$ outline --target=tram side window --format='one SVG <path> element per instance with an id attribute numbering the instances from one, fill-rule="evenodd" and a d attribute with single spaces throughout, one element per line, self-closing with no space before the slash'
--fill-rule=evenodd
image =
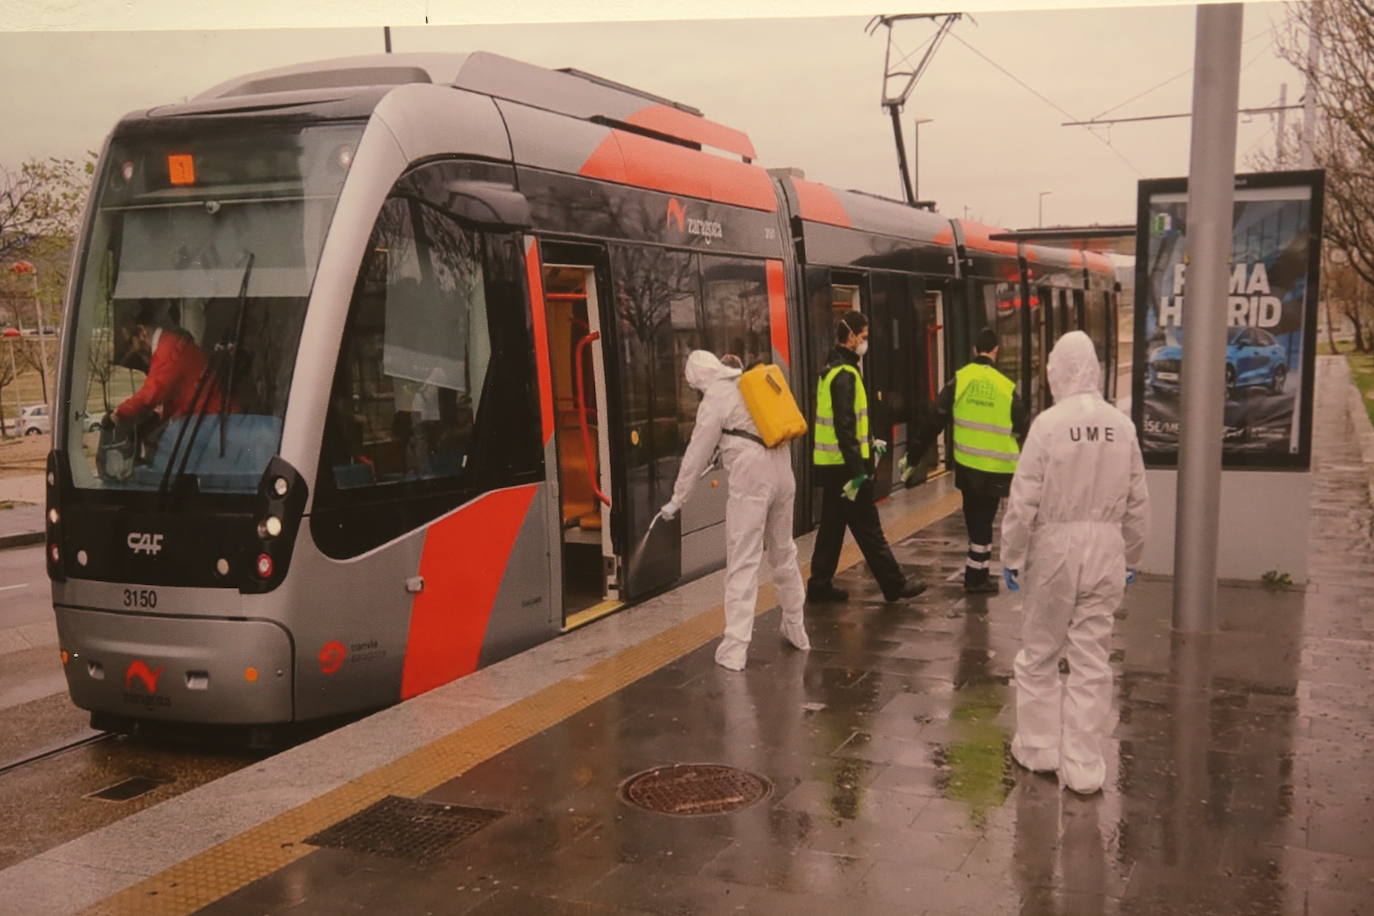
<path id="1" fill-rule="evenodd" d="M 999 340 L 997 368 L 1009 378 L 1016 380 L 1020 378 L 1020 370 L 1022 355 L 1022 331 L 1021 322 L 1022 304 L 1018 287 L 1014 284 L 1006 282 L 980 282 L 987 324 L 996 331 Z"/>
<path id="2" fill-rule="evenodd" d="M 680 405 L 687 402 L 678 396 L 686 353 L 678 354 L 696 339 L 686 316 L 695 314 L 698 307 L 697 261 L 692 254 L 642 246 L 616 245 L 611 250 L 621 352 L 619 360 L 631 445 L 629 466 L 655 466 L 660 459 L 679 456 L 685 443 L 678 441 L 677 417 Z"/>
<path id="3" fill-rule="evenodd" d="M 771 340 L 766 271 L 763 264 L 747 260 L 703 257 L 704 299 L 707 346 L 718 356 L 733 355 L 739 358 L 744 369 L 771 361 Z"/>
<path id="4" fill-rule="evenodd" d="M 400 196 L 388 199 L 375 225 L 356 287 L 326 420 L 324 455 L 338 490 L 468 476 L 474 449 L 474 420 L 491 388 L 492 335 L 488 326 L 487 278 L 484 274 L 483 237 L 465 229 L 440 210 Z"/>
<path id="5" fill-rule="evenodd" d="M 1085 293 L 1075 292 L 1076 297 L 1084 297 L 1084 305 L 1085 331 L 1092 340 L 1100 362 L 1105 366 L 1110 355 L 1108 345 L 1106 320 L 1107 316 L 1103 294 L 1096 290 L 1090 290 Z"/>

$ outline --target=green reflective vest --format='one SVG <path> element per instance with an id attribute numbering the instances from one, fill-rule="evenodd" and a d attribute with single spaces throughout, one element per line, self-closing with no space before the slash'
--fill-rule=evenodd
<path id="1" fill-rule="evenodd" d="M 831 383 L 838 373 L 845 371 L 852 373 L 855 379 L 855 396 L 856 434 L 862 458 L 867 460 L 870 455 L 868 403 L 862 377 L 858 369 L 846 363 L 833 368 L 820 379 L 818 386 L 813 458 L 814 465 L 842 466 L 844 462 L 835 429 L 833 404 L 831 397 Z"/>
<path id="2" fill-rule="evenodd" d="M 1015 384 L 993 367 L 977 363 L 969 363 L 957 371 L 954 411 L 954 454 L 956 462 L 969 468 L 987 472 L 1011 474 L 1015 472 L 1019 448 L 1012 434 L 1011 414 Z"/>

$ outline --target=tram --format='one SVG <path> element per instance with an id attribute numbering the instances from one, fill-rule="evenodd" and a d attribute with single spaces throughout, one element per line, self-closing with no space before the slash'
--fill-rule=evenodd
<path id="1" fill-rule="evenodd" d="M 383 55 L 318 62 L 245 75 L 184 101 L 126 115 L 104 144 L 68 293 L 54 449 L 47 462 L 47 565 L 69 693 L 97 727 L 124 730 L 155 722 L 231 727 L 300 723 L 380 708 L 421 693 L 724 564 L 726 479 L 718 467 L 673 523 L 656 525 L 647 561 L 628 568 L 628 556 L 671 491 L 698 403 L 680 369 L 694 347 L 780 365 L 804 400 L 830 347 L 835 310 L 860 308 L 875 327 L 866 365 L 874 430 L 890 430 L 895 454 L 985 325 L 1000 333 L 1002 368 L 1043 408 L 1045 355 L 1059 333 L 1081 327 L 1094 337 L 1113 385 L 1115 302 L 1112 268 L 1104 257 L 992 240 L 994 229 L 759 166 L 749 137 L 682 104 L 575 70 L 550 70 L 488 53 Z M 813 526 L 808 443 L 796 443 L 799 532 Z M 879 494 L 890 491 L 897 472 L 884 458 Z M 86 414 L 111 418 L 92 432 Z"/>

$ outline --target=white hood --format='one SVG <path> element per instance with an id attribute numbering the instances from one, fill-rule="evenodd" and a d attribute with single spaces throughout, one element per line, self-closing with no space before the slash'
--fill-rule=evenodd
<path id="1" fill-rule="evenodd" d="M 1101 391 L 1101 370 L 1092 341 L 1083 331 L 1072 331 L 1059 338 L 1048 359 L 1047 372 L 1052 395 L 1057 402 L 1077 394 Z"/>
<path id="2" fill-rule="evenodd" d="M 725 366 L 714 354 L 704 350 L 695 350 L 690 353 L 687 359 L 685 369 L 685 379 L 690 386 L 698 391 L 705 393 L 712 383 L 719 380 L 736 378 L 741 374 L 741 370 Z"/>

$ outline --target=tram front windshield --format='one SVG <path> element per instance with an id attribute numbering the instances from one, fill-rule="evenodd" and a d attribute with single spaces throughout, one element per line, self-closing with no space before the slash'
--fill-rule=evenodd
<path id="1" fill-rule="evenodd" d="M 199 492 L 251 493 L 279 447 L 287 397 L 308 298 L 323 241 L 362 129 L 361 125 L 245 125 L 194 129 L 151 121 L 125 127 L 112 139 L 95 197 L 95 215 L 80 269 L 70 355 L 66 445 L 76 488 L 159 492 L 193 480 Z"/>

